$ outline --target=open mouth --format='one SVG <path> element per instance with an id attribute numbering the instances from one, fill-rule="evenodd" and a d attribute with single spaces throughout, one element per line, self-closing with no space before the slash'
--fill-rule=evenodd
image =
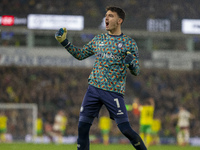
<path id="1" fill-rule="evenodd" d="M 106 27 L 108 27 L 109 26 L 109 22 L 106 22 Z"/>

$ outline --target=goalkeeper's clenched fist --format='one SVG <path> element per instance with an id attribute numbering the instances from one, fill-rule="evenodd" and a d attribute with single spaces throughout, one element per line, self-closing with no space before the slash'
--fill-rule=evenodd
<path id="1" fill-rule="evenodd" d="M 134 58 L 132 54 L 129 52 L 127 52 L 127 56 L 125 58 L 125 63 L 127 67 L 131 70 L 133 70 L 135 66 Z"/>
<path id="2" fill-rule="evenodd" d="M 65 47 L 69 45 L 70 43 L 68 41 L 66 37 L 67 33 L 67 29 L 65 28 L 60 28 L 55 34 L 55 36 L 56 40 L 60 43 Z"/>

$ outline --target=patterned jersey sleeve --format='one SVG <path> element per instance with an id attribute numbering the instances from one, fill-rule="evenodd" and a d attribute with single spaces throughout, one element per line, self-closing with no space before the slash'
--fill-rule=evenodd
<path id="1" fill-rule="evenodd" d="M 133 70 L 130 70 L 131 74 L 135 75 L 135 76 L 139 75 L 140 71 L 139 62 L 139 58 L 138 47 L 135 41 L 133 40 L 132 39 L 131 54 L 133 55 L 134 59 L 135 66 Z"/>
<path id="2" fill-rule="evenodd" d="M 72 44 L 71 44 L 68 46 L 64 48 L 74 57 L 79 60 L 82 60 L 87 58 L 93 55 L 94 55 L 94 54 L 93 50 L 96 44 L 96 35 L 90 42 L 82 47 L 83 48 L 78 48 Z"/>

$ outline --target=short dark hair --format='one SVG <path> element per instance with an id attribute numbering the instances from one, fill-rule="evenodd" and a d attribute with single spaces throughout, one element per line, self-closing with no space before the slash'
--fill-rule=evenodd
<path id="1" fill-rule="evenodd" d="M 106 8 L 106 11 L 110 11 L 109 10 L 113 12 L 116 12 L 118 14 L 119 18 L 121 18 L 124 22 L 125 18 L 125 11 L 122 9 L 118 7 L 112 6 L 110 6 Z"/>

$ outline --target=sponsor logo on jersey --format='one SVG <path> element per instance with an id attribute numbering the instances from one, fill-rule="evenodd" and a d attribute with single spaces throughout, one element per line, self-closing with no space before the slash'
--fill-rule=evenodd
<path id="1" fill-rule="evenodd" d="M 122 58 L 119 56 L 113 55 L 113 53 L 105 53 L 99 52 L 98 54 L 97 52 L 97 57 L 102 58 L 102 59 L 109 58 L 119 60 Z"/>

